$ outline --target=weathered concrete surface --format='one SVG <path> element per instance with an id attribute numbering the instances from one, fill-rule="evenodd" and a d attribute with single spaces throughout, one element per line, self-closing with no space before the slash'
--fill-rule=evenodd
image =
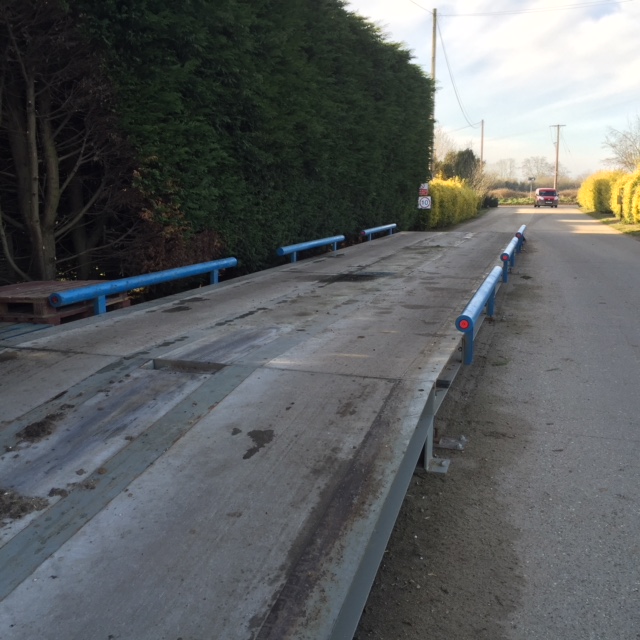
<path id="1" fill-rule="evenodd" d="M 397 469 L 417 461 L 416 425 L 430 390 L 460 342 L 453 321 L 520 224 L 529 219 L 508 217 L 492 232 L 404 233 L 313 259 L 42 332 L 0 340 L 0 365 L 2 404 L 0 486 L 49 500 L 49 507 L 1 528 L 0 629 L 6 639 L 57 638 L 328 638 L 391 493 L 397 493 Z M 32 426 L 47 425 L 51 434 L 30 442 L 19 435 Z"/>

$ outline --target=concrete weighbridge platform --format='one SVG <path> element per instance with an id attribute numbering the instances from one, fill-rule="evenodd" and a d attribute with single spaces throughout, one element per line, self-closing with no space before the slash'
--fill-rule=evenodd
<path id="1" fill-rule="evenodd" d="M 5 640 L 61 639 L 212 640 L 351 638 L 412 474 L 425 443 L 424 410 L 451 361 L 459 360 L 460 335 L 453 323 L 514 233 L 504 232 L 402 233 L 201 289 L 33 333 L 0 332 L 0 488 L 40 500 L 40 509 L 0 527 L 0 636 Z"/>

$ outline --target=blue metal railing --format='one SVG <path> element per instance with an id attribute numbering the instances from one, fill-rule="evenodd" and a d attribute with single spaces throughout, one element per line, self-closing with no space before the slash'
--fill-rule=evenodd
<path id="1" fill-rule="evenodd" d="M 482 322 L 478 322 L 481 312 L 486 308 L 486 313 L 488 317 L 494 316 L 495 297 L 500 280 L 507 283 L 509 269 L 515 265 L 515 254 L 521 251 L 523 244 L 526 240 L 524 236 L 526 225 L 522 225 L 500 256 L 502 266 L 495 266 L 478 289 L 462 313 L 455 321 L 456 328 L 464 334 L 463 345 L 463 364 L 471 364 L 473 360 L 473 345 L 475 336 Z"/>
<path id="2" fill-rule="evenodd" d="M 311 241 L 280 247 L 277 250 L 277 255 L 280 256 L 291 255 L 291 261 L 292 263 L 297 261 L 297 253 L 301 251 L 324 246 L 333 245 L 333 251 L 337 251 L 337 244 L 346 240 L 344 235 L 338 235 L 332 237 Z"/>
<path id="3" fill-rule="evenodd" d="M 368 241 L 371 241 L 373 234 L 385 231 L 388 231 L 388 235 L 392 235 L 394 230 L 397 228 L 397 224 L 393 223 L 363 230 L 361 233 L 362 236 L 366 236 Z"/>
<path id="4" fill-rule="evenodd" d="M 508 280 L 508 275 L 509 269 L 515 266 L 515 257 L 518 244 L 521 241 L 515 236 L 500 255 L 500 259 L 502 262 L 502 281 L 506 283 Z"/>
<path id="5" fill-rule="evenodd" d="M 59 307 L 89 300 L 94 300 L 94 313 L 98 315 L 106 312 L 106 300 L 107 296 L 173 280 L 209 273 L 211 285 L 218 283 L 219 270 L 237 266 L 237 259 L 232 257 L 214 261 L 196 264 L 148 274 L 95 284 L 64 291 L 52 293 L 49 297 L 50 304 L 55 307 Z"/>
<path id="6" fill-rule="evenodd" d="M 526 230 L 526 225 L 522 225 L 516 233 L 515 236 L 518 240 L 517 253 L 520 253 L 522 249 L 524 242 L 526 242 L 526 238 L 525 238 L 524 234 Z"/>
<path id="7" fill-rule="evenodd" d="M 471 364 L 473 360 L 473 345 L 475 336 L 480 325 L 478 321 L 481 313 L 486 308 L 487 317 L 492 317 L 495 309 L 495 295 L 497 290 L 497 286 L 502 274 L 502 267 L 495 266 L 471 299 L 460 316 L 456 319 L 455 324 L 456 328 L 464 334 L 463 347 L 463 360 L 464 364 Z"/>
<path id="8" fill-rule="evenodd" d="M 515 267 L 515 258 L 516 254 L 521 252 L 524 242 L 526 242 L 524 235 L 526 229 L 526 225 L 522 225 L 518 230 L 513 238 L 501 254 L 500 257 L 503 265 L 502 280 L 504 283 L 508 282 L 508 277 L 509 269 Z"/>

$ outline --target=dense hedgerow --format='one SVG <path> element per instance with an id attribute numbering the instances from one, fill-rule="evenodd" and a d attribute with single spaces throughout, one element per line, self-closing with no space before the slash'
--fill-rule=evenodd
<path id="1" fill-rule="evenodd" d="M 640 168 L 633 173 L 629 174 L 624 174 L 617 179 L 612 188 L 611 201 L 611 207 L 613 212 L 624 222 L 632 224 L 640 221 L 637 208 L 638 200 L 638 193 L 640 189 Z M 636 206 L 634 209 L 634 200 L 635 199 Z"/>
<path id="2" fill-rule="evenodd" d="M 462 180 L 455 178 L 444 180 L 436 178 L 430 184 L 430 191 L 432 198 L 432 208 L 430 212 L 425 218 L 423 228 L 443 228 L 477 216 L 482 198 Z"/>
<path id="3" fill-rule="evenodd" d="M 349 10 L 343 0 L 61 0 L 2 0 L 0 12 L 0 78 L 0 147 L 7 152 L 0 155 L 0 227 L 6 236 L 0 256 L 0 281 L 100 275 L 110 278 L 173 267 L 178 264 L 226 255 L 236 256 L 245 272 L 277 264 L 276 247 L 340 233 L 354 240 L 364 228 L 395 222 L 402 229 L 417 229 L 421 220 L 416 201 L 418 187 L 426 178 L 433 138 L 433 83 L 402 44 L 389 42 L 381 29 Z"/>
<path id="4" fill-rule="evenodd" d="M 588 177 L 582 184 L 578 193 L 578 202 L 580 206 L 589 211 L 594 211 L 602 213 L 612 213 L 623 222 L 631 224 L 640 222 L 640 166 L 634 173 L 625 173 L 621 171 L 603 171 Z"/>
<path id="5" fill-rule="evenodd" d="M 588 177 L 582 184 L 578 192 L 578 202 L 580 206 L 587 210 L 605 213 L 612 213 L 611 202 L 612 186 L 623 173 L 618 171 L 602 171 Z"/>

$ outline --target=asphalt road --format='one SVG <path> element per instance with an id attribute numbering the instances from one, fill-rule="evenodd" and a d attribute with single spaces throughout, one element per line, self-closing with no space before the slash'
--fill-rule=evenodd
<path id="1" fill-rule="evenodd" d="M 484 323 L 476 342 L 474 364 L 461 370 L 437 417 L 436 425 L 444 436 L 468 436 L 466 451 L 438 451 L 452 461 L 446 476 L 415 473 L 356 634 L 356 640 L 585 640 L 637 640 L 640 636 L 640 535 L 638 396 L 640 337 L 638 329 L 640 244 L 570 207 L 546 209 L 500 207 L 458 228 L 469 232 L 526 224 L 528 243 L 498 295 L 494 321 Z"/>
<path id="2" fill-rule="evenodd" d="M 516 412 L 522 445 L 514 462 L 496 471 L 497 501 L 503 504 L 510 524 L 519 533 L 514 545 L 523 579 L 517 606 L 505 622 L 505 637 L 511 640 L 567 640 L 604 639 L 629 640 L 640 638 L 640 388 L 640 330 L 637 323 L 640 306 L 640 242 L 612 230 L 569 206 L 556 209 L 532 209 L 528 220 L 523 209 L 498 209 L 464 229 L 482 225 L 486 229 L 512 215 L 527 223 L 528 250 L 523 267 L 512 275 L 519 283 L 508 296 L 494 358 L 500 357 L 505 366 L 493 369 L 479 392 L 496 407 Z"/>

